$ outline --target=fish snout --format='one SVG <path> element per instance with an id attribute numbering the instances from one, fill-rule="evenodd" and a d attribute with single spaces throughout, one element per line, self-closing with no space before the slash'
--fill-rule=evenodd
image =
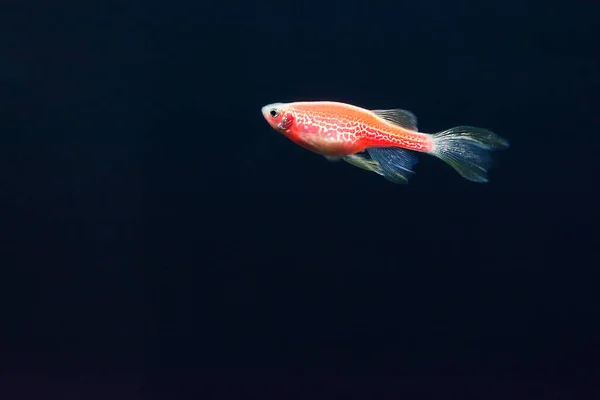
<path id="1" fill-rule="evenodd" d="M 268 104 L 263 107 L 262 106 L 261 112 L 262 110 L 263 116 L 267 119 L 275 119 L 279 118 L 285 113 L 286 105 L 287 104 L 281 103 L 271 103 L 273 104 Z"/>
<path id="2" fill-rule="evenodd" d="M 261 112 L 264 118 L 267 119 L 268 119 L 269 115 L 269 111 L 271 106 L 269 105 L 267 105 L 261 108 Z"/>

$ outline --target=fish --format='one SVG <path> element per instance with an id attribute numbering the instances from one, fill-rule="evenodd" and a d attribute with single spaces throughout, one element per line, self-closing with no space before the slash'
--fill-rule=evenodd
<path id="1" fill-rule="evenodd" d="M 418 131 L 416 115 L 406 109 L 367 109 L 346 103 L 330 101 L 301 101 L 286 103 L 274 103 L 266 105 L 261 109 L 263 117 L 273 129 L 282 134 L 296 144 L 331 161 L 342 160 L 356 167 L 375 173 L 396 184 L 406 184 L 415 173 L 414 167 L 418 162 L 419 152 L 439 158 L 450 166 L 464 178 L 473 182 L 484 183 L 489 181 L 488 170 L 492 165 L 491 152 L 498 150 L 503 150 L 509 148 L 509 142 L 505 139 L 487 129 L 469 126 L 458 126 L 433 134 Z"/>

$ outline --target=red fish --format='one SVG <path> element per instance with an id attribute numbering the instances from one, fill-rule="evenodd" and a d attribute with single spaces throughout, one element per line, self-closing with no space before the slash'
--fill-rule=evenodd
<path id="1" fill-rule="evenodd" d="M 262 108 L 262 113 L 270 126 L 297 144 L 330 160 L 343 160 L 353 165 L 376 173 L 395 183 L 406 183 L 414 173 L 412 169 L 417 162 L 417 153 L 426 153 L 439 158 L 449 164 L 463 177 L 473 182 L 488 182 L 487 171 L 491 165 L 490 151 L 505 149 L 510 145 L 506 140 L 485 129 L 467 126 L 459 126 L 433 134 L 418 132 L 416 115 L 403 109 L 369 110 L 344 103 L 321 101 L 314 102 L 273 103 Z"/>

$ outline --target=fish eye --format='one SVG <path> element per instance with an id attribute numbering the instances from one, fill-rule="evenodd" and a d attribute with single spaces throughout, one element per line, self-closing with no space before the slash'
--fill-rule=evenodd
<path id="1" fill-rule="evenodd" d="M 270 113 L 269 111 L 271 117 L 275 118 L 279 115 L 279 111 L 276 109 L 274 108 L 270 110 Z"/>

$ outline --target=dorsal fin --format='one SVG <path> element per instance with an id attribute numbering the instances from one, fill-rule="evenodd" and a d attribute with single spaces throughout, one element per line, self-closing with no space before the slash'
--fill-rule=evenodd
<path id="1" fill-rule="evenodd" d="M 417 119 L 415 115 L 411 112 L 406 110 L 400 109 L 384 109 L 380 110 L 372 110 L 376 115 L 388 121 L 398 125 L 405 128 L 416 131 L 418 130 L 417 125 Z"/>

